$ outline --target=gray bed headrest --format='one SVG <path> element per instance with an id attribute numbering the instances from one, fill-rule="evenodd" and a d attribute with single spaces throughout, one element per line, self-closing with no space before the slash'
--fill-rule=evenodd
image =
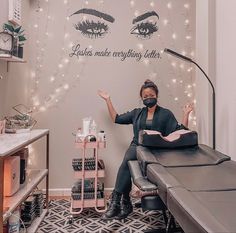
<path id="1" fill-rule="evenodd" d="M 197 132 L 193 131 L 182 130 L 176 131 L 172 133 L 166 137 L 163 137 L 158 131 L 155 135 L 155 131 L 141 130 L 139 133 L 139 144 L 143 146 L 155 148 L 161 148 L 172 149 L 188 147 L 194 146 L 198 145 L 198 136 Z"/>

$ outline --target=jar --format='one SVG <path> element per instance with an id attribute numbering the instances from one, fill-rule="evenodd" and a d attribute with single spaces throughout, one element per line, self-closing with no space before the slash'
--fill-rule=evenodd
<path id="1" fill-rule="evenodd" d="M 100 130 L 98 134 L 98 141 L 101 142 L 105 142 L 106 140 L 105 132 L 102 130 Z"/>

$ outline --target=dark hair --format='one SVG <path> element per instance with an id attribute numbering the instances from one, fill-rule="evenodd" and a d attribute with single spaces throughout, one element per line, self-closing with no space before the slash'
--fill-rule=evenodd
<path id="1" fill-rule="evenodd" d="M 146 80 L 145 81 L 140 90 L 140 96 L 142 99 L 142 94 L 143 90 L 147 88 L 151 88 L 156 94 L 157 96 L 159 92 L 157 85 L 152 81 L 148 79 Z"/>

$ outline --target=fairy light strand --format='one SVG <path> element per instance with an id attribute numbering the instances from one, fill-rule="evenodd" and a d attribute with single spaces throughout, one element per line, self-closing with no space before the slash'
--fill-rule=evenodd
<path id="1" fill-rule="evenodd" d="M 37 111 L 44 111 L 48 108 L 53 105 L 58 104 L 59 100 L 63 96 L 65 96 L 68 91 L 74 85 L 67 81 L 69 70 L 71 63 L 70 59 L 66 58 L 65 54 L 66 50 L 65 48 L 69 39 L 70 35 L 67 34 L 66 24 L 69 20 L 68 15 L 65 18 L 64 32 L 65 37 L 63 41 L 63 45 L 60 54 L 57 65 L 52 74 L 48 75 L 48 81 L 53 88 L 49 95 L 41 98 L 41 103 L 37 103 Z M 184 83 L 182 79 L 184 72 L 188 72 L 191 76 L 193 75 L 192 68 L 193 67 L 189 67 L 185 64 L 180 64 L 173 66 L 171 64 L 172 74 L 170 72 L 170 77 L 176 76 L 175 85 L 180 85 L 183 89 Z M 185 11 L 185 17 L 184 24 L 186 32 L 186 44 L 187 42 L 191 45 L 191 38 L 190 21 L 188 13 L 191 7 L 189 3 L 184 3 L 183 7 Z M 173 40 L 178 39 L 178 35 L 175 31 L 173 27 L 171 18 L 169 14 L 173 9 L 173 5 L 171 1 L 167 2 L 168 13 L 168 17 L 165 19 L 163 21 L 164 26 L 169 26 L 172 30 L 172 36 Z M 151 71 L 149 76 L 156 79 L 158 71 L 152 67 L 152 62 L 147 59 L 143 62 Z M 188 95 L 192 98 L 194 96 L 193 92 L 194 86 L 194 84 L 191 88 L 189 86 L 186 95 Z M 38 72 L 44 68 L 42 64 L 38 71 L 32 71 L 34 77 L 40 76 Z M 179 97 L 175 96 L 171 93 L 172 98 L 180 105 Z M 141 44 L 137 45 L 140 50 L 145 50 L 144 45 L 140 43 Z M 165 48 L 165 44 L 160 35 L 159 39 L 162 44 L 162 48 Z M 136 2 L 134 0 L 130 1 L 130 5 L 133 9 Z M 150 1 L 150 6 L 155 7 L 155 1 Z M 50 35 L 50 31 L 45 29 L 45 36 Z M 64 4 L 68 7 L 70 1 L 64 1 Z M 74 80 L 76 76 L 80 76 L 79 73 L 72 75 Z M 48 11 L 47 18 L 49 21 L 51 17 Z M 186 48 L 183 52 L 184 54 L 190 50 Z M 140 12 L 136 9 L 133 14 L 137 14 Z M 35 83 L 41 80 L 35 77 Z M 86 6 L 89 4 L 89 0 L 84 3 Z M 45 58 L 41 56 L 38 57 L 42 60 L 45 60 Z M 82 65 L 81 72 L 83 72 L 84 65 Z M 190 55 L 194 55 L 193 49 Z M 186 47 L 191 49 L 190 45 Z M 63 95 L 57 93 L 62 93 L 63 91 Z M 98 3 L 103 4 L 101 1 Z M 158 79 L 158 82 L 162 81 Z M 167 85 L 171 86 L 171 83 Z M 40 87 L 37 84 L 36 87 Z M 48 3 L 47 0 L 44 1 Z"/>
<path id="2" fill-rule="evenodd" d="M 186 91 L 185 88 L 184 81 L 183 83 L 182 77 L 185 77 L 186 72 L 189 72 L 188 76 L 190 76 L 187 81 L 192 83 L 193 81 L 192 76 L 193 78 L 193 73 L 192 71 L 193 69 L 190 63 L 189 68 L 186 68 L 187 64 L 181 63 L 177 66 L 176 62 L 172 62 L 170 57 L 167 57 L 168 61 L 169 59 L 169 64 L 171 64 L 171 68 L 172 72 L 170 72 L 170 76 L 171 76 L 177 77 L 177 79 L 181 81 L 178 82 L 175 78 L 172 78 L 172 83 L 177 87 L 176 85 L 180 85 L 183 90 L 185 90 L 187 98 L 191 98 L 191 99 L 194 104 L 196 104 L 196 100 L 194 97 L 194 86 L 195 88 L 194 82 L 192 86 L 188 84 L 187 85 L 188 91 Z M 190 26 L 189 13 L 187 12 L 188 13 L 184 14 L 186 18 L 184 22 L 185 29 L 186 31 L 186 37 L 185 37 L 190 43 L 186 44 L 186 48 L 190 48 L 192 51 L 191 42 L 191 33 Z M 163 22 L 164 26 L 170 26 L 172 29 L 172 39 L 175 40 L 177 39 L 177 35 L 171 22 L 169 12 L 168 13 L 168 19 L 164 19 Z M 175 96 L 171 93 L 170 94 L 171 97 L 179 106 L 181 101 L 180 101 L 179 97 Z M 167 2 L 167 8 L 171 11 L 173 6 L 171 2 Z M 189 2 L 186 6 L 186 3 L 184 6 L 185 10 L 190 10 L 190 6 Z M 167 47 L 166 46 L 161 37 L 159 39 L 161 42 L 163 48 Z M 194 128 L 196 124 L 196 119 L 194 118 L 191 119 L 195 119 L 195 120 L 190 122 Z M 171 86 L 168 82 L 166 86 L 168 90 Z M 181 53 L 186 56 L 186 51 L 185 50 Z M 173 47 L 175 47 L 175 43 L 173 43 Z M 158 80 L 159 82 L 162 80 Z M 186 26 L 187 23 L 187 28 Z M 189 54 L 192 55 L 194 54 Z"/>
<path id="3" fill-rule="evenodd" d="M 60 50 L 59 63 L 53 73 L 49 78 L 49 82 L 53 83 L 57 80 L 57 85 L 54 85 L 54 87 L 52 91 L 51 91 L 49 95 L 40 98 L 40 101 L 32 97 L 33 103 L 34 112 L 36 113 L 41 111 L 41 112 L 45 111 L 49 108 L 56 104 L 58 104 L 59 100 L 63 98 L 69 90 L 72 86 L 72 88 L 76 86 L 75 83 L 78 82 L 80 75 L 79 73 L 72 75 L 73 82 L 69 83 L 69 82 L 64 83 L 66 79 L 69 78 L 68 71 L 70 65 L 70 61 L 66 56 L 66 49 Z M 33 75 L 32 76 L 34 85 L 38 87 L 39 86 L 40 76 L 39 70 L 35 70 L 37 71 L 32 71 Z M 64 33 L 65 37 L 64 37 L 62 49 L 66 47 L 66 39 L 68 39 L 69 35 L 66 31 L 66 24 L 69 21 L 68 16 L 65 18 Z M 64 1 L 64 4 L 67 5 L 67 10 L 66 15 L 68 15 L 69 11 L 69 6 L 68 1 Z M 38 88 L 33 90 L 35 96 L 39 95 L 39 93 Z M 47 15 L 47 19 L 51 19 L 51 17 L 48 11 Z M 45 35 L 47 36 L 51 33 L 46 33 L 50 30 L 46 29 L 44 30 L 46 31 Z M 43 60 L 39 54 L 39 59 L 37 60 Z M 36 67 L 38 67 L 37 61 L 36 63 Z M 46 45 L 47 44 L 44 44 L 44 50 Z M 39 67 L 43 69 L 43 66 Z M 62 69 L 66 67 L 66 70 Z M 43 48 L 42 46 L 41 49 Z"/>

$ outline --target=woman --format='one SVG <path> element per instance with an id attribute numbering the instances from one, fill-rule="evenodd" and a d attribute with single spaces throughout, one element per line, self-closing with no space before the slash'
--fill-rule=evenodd
<path id="1" fill-rule="evenodd" d="M 182 123 L 183 124 L 179 125 L 175 117 L 171 111 L 162 107 L 157 104 L 158 93 L 159 93 L 157 86 L 150 80 L 146 80 L 142 86 L 140 90 L 140 96 L 143 100 L 143 104 L 147 107 L 141 108 L 136 108 L 129 112 L 119 115 L 114 108 L 111 101 L 109 94 L 100 90 L 98 93 L 106 102 L 109 112 L 111 118 L 114 123 L 123 124 L 133 124 L 133 128 L 134 136 L 132 141 L 125 155 L 122 163 L 119 169 L 116 180 L 115 188 L 112 193 L 111 201 L 107 211 L 103 214 L 102 219 L 114 219 L 112 218 L 121 219 L 125 218 L 133 211 L 133 207 L 130 198 L 129 194 L 132 186 L 131 177 L 128 165 L 128 160 L 136 160 L 136 148 L 138 144 L 138 134 L 140 130 L 145 129 L 155 130 L 161 132 L 163 136 L 167 136 L 172 132 L 181 129 L 186 129 L 188 126 L 188 121 L 189 115 L 193 108 L 192 104 L 184 106 L 184 111 Z"/>

